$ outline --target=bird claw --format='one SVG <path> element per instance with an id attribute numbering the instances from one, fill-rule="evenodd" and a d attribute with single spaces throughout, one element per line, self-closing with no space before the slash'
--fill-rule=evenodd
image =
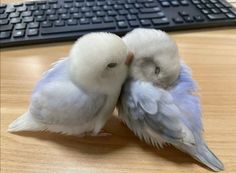
<path id="1" fill-rule="evenodd" d="M 99 132 L 95 134 L 93 133 L 92 132 L 91 136 L 102 137 L 112 136 L 112 133 L 107 132 L 104 130 L 100 130 Z"/>

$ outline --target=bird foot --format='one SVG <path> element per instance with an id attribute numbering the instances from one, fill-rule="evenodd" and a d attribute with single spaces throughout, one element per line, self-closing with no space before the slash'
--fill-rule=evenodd
<path id="1" fill-rule="evenodd" d="M 103 130 L 101 130 L 96 134 L 92 133 L 91 136 L 102 137 L 112 136 L 112 133 L 106 132 L 106 131 L 102 129 Z"/>

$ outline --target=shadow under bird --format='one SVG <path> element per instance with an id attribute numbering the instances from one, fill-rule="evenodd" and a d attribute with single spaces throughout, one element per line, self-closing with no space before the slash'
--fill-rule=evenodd
<path id="1" fill-rule="evenodd" d="M 129 57 L 129 53 L 127 47 L 120 37 L 110 33 L 101 33 L 88 34 L 80 38 L 73 46 L 68 57 L 59 61 L 49 70 L 43 75 L 41 80 L 37 84 L 32 94 L 31 102 L 28 111 L 11 123 L 8 130 L 9 132 L 26 131 L 41 131 L 46 130 L 52 132 L 56 132 L 65 134 L 82 136 L 86 134 L 96 135 L 100 135 L 100 131 L 113 111 L 120 93 L 121 87 L 127 75 L 127 71 L 128 67 L 126 63 Z"/>
<path id="2" fill-rule="evenodd" d="M 203 128 L 201 117 L 202 113 L 201 111 L 200 98 L 196 95 L 198 91 L 196 83 L 193 80 L 189 69 L 180 59 L 177 46 L 173 40 L 165 33 L 159 30 L 149 29 L 143 29 L 139 28 L 132 31 L 122 38 L 128 47 L 134 54 L 134 58 L 131 64 L 128 78 L 123 87 L 118 106 L 118 111 L 120 119 L 141 139 L 154 146 L 161 147 L 165 144 L 170 144 L 186 153 L 215 171 L 220 171 L 224 169 L 223 163 L 218 159 L 208 147 L 202 136 Z"/>

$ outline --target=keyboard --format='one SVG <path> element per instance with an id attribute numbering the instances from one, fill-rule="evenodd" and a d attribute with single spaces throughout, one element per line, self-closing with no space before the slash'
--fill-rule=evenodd
<path id="1" fill-rule="evenodd" d="M 62 41 L 75 40 L 79 37 L 89 32 L 102 31 L 112 32 L 121 36 L 135 28 L 140 27 L 161 29 L 165 31 L 185 30 L 188 29 L 236 25 L 236 9 L 230 4 L 223 0 L 49 0 L 45 1 L 31 1 L 23 3 L 11 4 L 0 4 L 0 47 L 6 47 L 42 43 L 57 42 Z"/>

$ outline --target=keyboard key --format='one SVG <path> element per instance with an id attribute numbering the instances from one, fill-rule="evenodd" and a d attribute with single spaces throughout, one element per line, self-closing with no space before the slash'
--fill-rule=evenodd
<path id="1" fill-rule="evenodd" d="M 96 14 L 98 17 L 102 17 L 106 15 L 107 14 L 103 11 L 97 11 Z M 91 15 L 91 17 L 92 17 L 92 16 Z"/>
<path id="2" fill-rule="evenodd" d="M 35 12 L 34 10 L 34 16 L 40 16 L 44 15 L 44 12 L 40 10 L 36 10 Z"/>
<path id="3" fill-rule="evenodd" d="M 65 20 L 70 19 L 70 14 L 66 14 L 68 13 L 64 14 L 61 15 L 61 19 Z"/>
<path id="4" fill-rule="evenodd" d="M 32 15 L 32 12 L 30 11 L 26 11 L 21 13 L 23 14 L 20 16 L 24 17 L 27 17 Z"/>
<path id="5" fill-rule="evenodd" d="M 236 15 L 235 15 L 231 13 L 228 13 L 226 14 L 228 18 L 232 19 L 236 18 Z"/>
<path id="6" fill-rule="evenodd" d="M 154 7 L 156 8 L 148 8 L 140 9 L 141 14 L 142 13 L 146 13 L 159 12 L 160 10 L 160 8 L 158 7 Z"/>
<path id="7" fill-rule="evenodd" d="M 188 16 L 184 16 L 186 17 L 183 17 L 184 21 L 188 23 L 192 23 L 194 20 L 193 21 L 192 17 Z"/>
<path id="8" fill-rule="evenodd" d="M 180 0 L 180 4 L 184 6 L 188 6 L 189 4 L 187 0 Z"/>
<path id="9" fill-rule="evenodd" d="M 109 16 L 116 16 L 117 14 L 117 12 L 113 10 L 109 10 L 108 13 Z"/>
<path id="10" fill-rule="evenodd" d="M 17 30 L 21 29 L 25 29 L 26 28 L 26 24 L 24 23 L 19 23 L 15 25 L 15 29 Z"/>
<path id="11" fill-rule="evenodd" d="M 210 9 L 204 9 L 201 11 L 205 14 L 209 14 L 212 13 Z"/>
<path id="12" fill-rule="evenodd" d="M 90 18 L 94 16 L 93 12 L 86 12 L 85 15 L 85 17 Z"/>
<path id="13" fill-rule="evenodd" d="M 170 1 L 172 6 L 176 7 L 179 6 L 179 2 L 175 0 L 171 0 L 173 1 Z"/>
<path id="14" fill-rule="evenodd" d="M 60 14 L 68 13 L 67 12 L 67 10 L 62 8 L 60 9 L 59 9 L 57 13 Z"/>
<path id="15" fill-rule="evenodd" d="M 16 11 L 21 12 L 28 10 L 27 9 L 27 7 L 25 6 L 21 6 L 23 7 L 18 7 L 16 10 Z"/>
<path id="16" fill-rule="evenodd" d="M 0 14 L 3 14 L 5 11 L 5 9 L 0 9 Z"/>
<path id="17" fill-rule="evenodd" d="M 215 3 L 215 6 L 219 8 L 223 8 L 224 6 L 223 5 L 219 3 Z"/>
<path id="18" fill-rule="evenodd" d="M 57 20 L 54 22 L 54 26 L 58 27 L 59 26 L 65 26 L 65 22 L 62 20 Z"/>
<path id="19" fill-rule="evenodd" d="M 52 15 L 56 13 L 56 11 L 52 9 L 47 9 L 49 10 L 46 10 L 45 14 L 48 15 Z"/>
<path id="20" fill-rule="evenodd" d="M 82 17 L 82 14 L 80 13 L 73 13 L 72 17 L 75 19 L 78 19 Z"/>
<path id="21" fill-rule="evenodd" d="M 21 22 L 21 19 L 19 18 L 12 18 L 10 21 L 11 24 L 16 24 Z"/>
<path id="22" fill-rule="evenodd" d="M 128 26 L 127 22 L 125 21 L 119 21 L 117 24 L 119 28 L 127 28 Z"/>
<path id="23" fill-rule="evenodd" d="M 10 8 L 7 8 L 5 12 L 7 13 L 11 13 L 16 11 L 17 10 L 13 7 L 8 7 Z"/>
<path id="24" fill-rule="evenodd" d="M 224 13 L 226 13 L 230 11 L 226 8 L 220 8 L 220 12 L 221 11 Z"/>
<path id="25" fill-rule="evenodd" d="M 230 11 L 234 14 L 236 15 L 236 8 L 231 8 Z"/>
<path id="26" fill-rule="evenodd" d="M 228 2 L 224 0 L 219 0 L 219 1 L 223 6 L 229 8 L 233 6 Z"/>
<path id="27" fill-rule="evenodd" d="M 216 8 L 213 8 L 211 9 L 213 13 L 218 14 L 216 13 L 220 13 L 220 10 Z"/>
<path id="28" fill-rule="evenodd" d="M 151 25 L 151 21 L 147 19 L 143 19 L 141 21 L 140 19 L 140 23 L 143 25 L 141 26 L 150 26 Z"/>
<path id="29" fill-rule="evenodd" d="M 59 1 L 55 0 L 48 0 L 48 3 L 51 4 L 55 4 Z"/>
<path id="30" fill-rule="evenodd" d="M 31 22 L 33 23 L 29 23 L 28 26 L 30 29 L 35 28 L 39 28 L 39 23 L 37 22 Z"/>
<path id="31" fill-rule="evenodd" d="M 7 4 L 0 4 L 0 9 L 5 9 L 7 6 Z"/>
<path id="32" fill-rule="evenodd" d="M 155 25 L 160 25 L 169 24 L 169 22 L 167 18 L 163 18 L 159 19 L 152 19 L 152 23 Z"/>
<path id="33" fill-rule="evenodd" d="M 162 7 L 170 7 L 170 3 L 167 1 L 162 1 L 160 2 Z"/>
<path id="34" fill-rule="evenodd" d="M 138 21 L 136 20 L 132 21 L 129 21 L 130 26 L 134 27 L 138 27 L 140 25 Z"/>
<path id="35" fill-rule="evenodd" d="M 71 13 L 78 13 L 79 12 L 79 8 L 78 8 L 72 7 L 74 8 L 70 8 L 69 11 Z"/>
<path id="36" fill-rule="evenodd" d="M 210 20 L 217 20 L 226 19 L 226 16 L 223 14 L 209 14 L 207 15 Z"/>
<path id="37" fill-rule="evenodd" d="M 0 35 L 0 39 L 7 39 L 11 37 L 11 32 L 7 31 L 5 32 L 1 32 Z"/>
<path id="38" fill-rule="evenodd" d="M 8 16 L 11 18 L 15 18 L 20 16 L 20 13 L 19 12 L 16 12 L 12 13 Z"/>
<path id="39" fill-rule="evenodd" d="M 0 30 L 1 31 L 11 31 L 13 29 L 13 25 L 11 24 L 7 24 L 9 25 L 1 25 Z"/>
<path id="40" fill-rule="evenodd" d="M 45 4 L 47 5 L 43 5 L 39 8 L 43 10 L 48 10 L 50 8 L 49 5 Z"/>
<path id="41" fill-rule="evenodd" d="M 77 25 L 77 20 L 73 19 L 69 19 L 67 22 L 68 25 Z"/>
<path id="42" fill-rule="evenodd" d="M 47 18 L 51 21 L 54 21 L 58 19 L 58 16 L 56 15 L 51 15 Z"/>
<path id="43" fill-rule="evenodd" d="M 32 17 L 25 17 L 24 19 L 23 17 L 23 22 L 26 23 L 33 22 L 34 20 L 34 18 Z"/>
<path id="44" fill-rule="evenodd" d="M 131 14 L 138 14 L 138 10 L 136 9 L 131 9 L 129 10 Z"/>
<path id="45" fill-rule="evenodd" d="M 37 16 L 36 18 L 36 22 L 41 22 L 46 20 L 47 19 L 43 16 Z"/>
<path id="46" fill-rule="evenodd" d="M 28 29 L 27 34 L 29 36 L 37 36 L 39 33 L 38 29 Z"/>
<path id="47" fill-rule="evenodd" d="M 17 30 L 13 32 L 13 37 L 16 38 L 23 37 L 25 35 L 25 31 L 23 30 Z"/>
<path id="48" fill-rule="evenodd" d="M 154 18 L 159 18 L 164 17 L 164 13 L 160 12 L 158 13 L 154 13 L 144 14 L 140 14 L 137 16 L 141 19 L 145 19 Z"/>
<path id="49" fill-rule="evenodd" d="M 173 18 L 173 22 L 177 24 L 179 24 L 184 23 L 183 19 L 182 19 L 178 17 L 177 18 Z"/>
<path id="50" fill-rule="evenodd" d="M 9 20 L 5 19 L 1 20 L 0 21 L 0 25 L 6 25 L 9 23 Z M 1 26 L 1 27 L 2 27 L 3 26 Z"/>
<path id="51" fill-rule="evenodd" d="M 184 16 L 188 16 L 189 15 L 186 11 L 182 10 L 184 11 L 180 11 L 179 14 L 179 15 Z"/>
<path id="52" fill-rule="evenodd" d="M 82 18 L 79 20 L 80 24 L 84 25 L 82 24 L 89 24 L 90 23 L 88 19 L 84 18 Z"/>
<path id="53" fill-rule="evenodd" d="M 82 7 L 81 10 L 83 12 L 89 12 L 90 10 L 90 8 L 86 7 Z"/>
<path id="54" fill-rule="evenodd" d="M 106 16 L 105 18 L 104 16 L 104 22 L 107 22 L 105 23 L 109 22 L 113 22 L 114 19 L 111 17 Z"/>
<path id="55" fill-rule="evenodd" d="M 60 9 L 61 7 L 62 6 L 58 4 L 54 4 L 50 7 L 53 9 Z"/>
<path id="56" fill-rule="evenodd" d="M 101 23 L 103 24 L 94 24 L 92 25 L 88 24 L 88 25 L 86 24 L 78 26 L 65 27 L 49 28 L 42 28 L 41 33 L 43 35 L 52 34 L 56 34 L 70 32 L 88 31 L 104 30 L 107 29 L 114 29 L 117 27 L 112 23 L 105 23 L 107 24 Z"/>
<path id="57" fill-rule="evenodd" d="M 204 21 L 203 17 L 199 15 L 193 17 L 195 21 L 200 22 Z"/>
<path id="58" fill-rule="evenodd" d="M 2 14 L 0 15 L 0 19 L 6 19 L 8 16 L 8 14 L 4 13 L 6 14 Z"/>
<path id="59" fill-rule="evenodd" d="M 92 23 L 102 23 L 102 22 L 101 18 L 95 17 L 92 18 Z"/>
<path id="60" fill-rule="evenodd" d="M 128 12 L 127 10 L 119 10 L 119 14 L 121 15 L 125 15 L 129 13 Z"/>
<path id="61" fill-rule="evenodd" d="M 28 9 L 30 11 L 34 11 L 40 9 L 36 6 L 29 6 Z"/>
<path id="62" fill-rule="evenodd" d="M 92 9 L 94 11 L 98 11 L 102 10 L 102 8 L 98 6 L 93 6 Z"/>
<path id="63" fill-rule="evenodd" d="M 117 16 L 114 18 L 118 21 L 125 20 L 125 17 L 123 16 Z"/>
<path id="64" fill-rule="evenodd" d="M 43 21 L 41 25 L 43 29 L 44 28 L 52 27 L 52 23 L 48 21 L 44 21 L 44 23 Z"/>
<path id="65" fill-rule="evenodd" d="M 17 3 L 12 6 L 17 7 L 23 6 L 23 3 Z"/>
<path id="66" fill-rule="evenodd" d="M 136 20 L 137 19 L 136 15 L 131 15 L 129 14 L 126 16 L 128 20 Z"/>
<path id="67" fill-rule="evenodd" d="M 144 6 L 148 8 L 155 7 L 159 6 L 158 5 L 157 3 L 145 3 Z"/>

